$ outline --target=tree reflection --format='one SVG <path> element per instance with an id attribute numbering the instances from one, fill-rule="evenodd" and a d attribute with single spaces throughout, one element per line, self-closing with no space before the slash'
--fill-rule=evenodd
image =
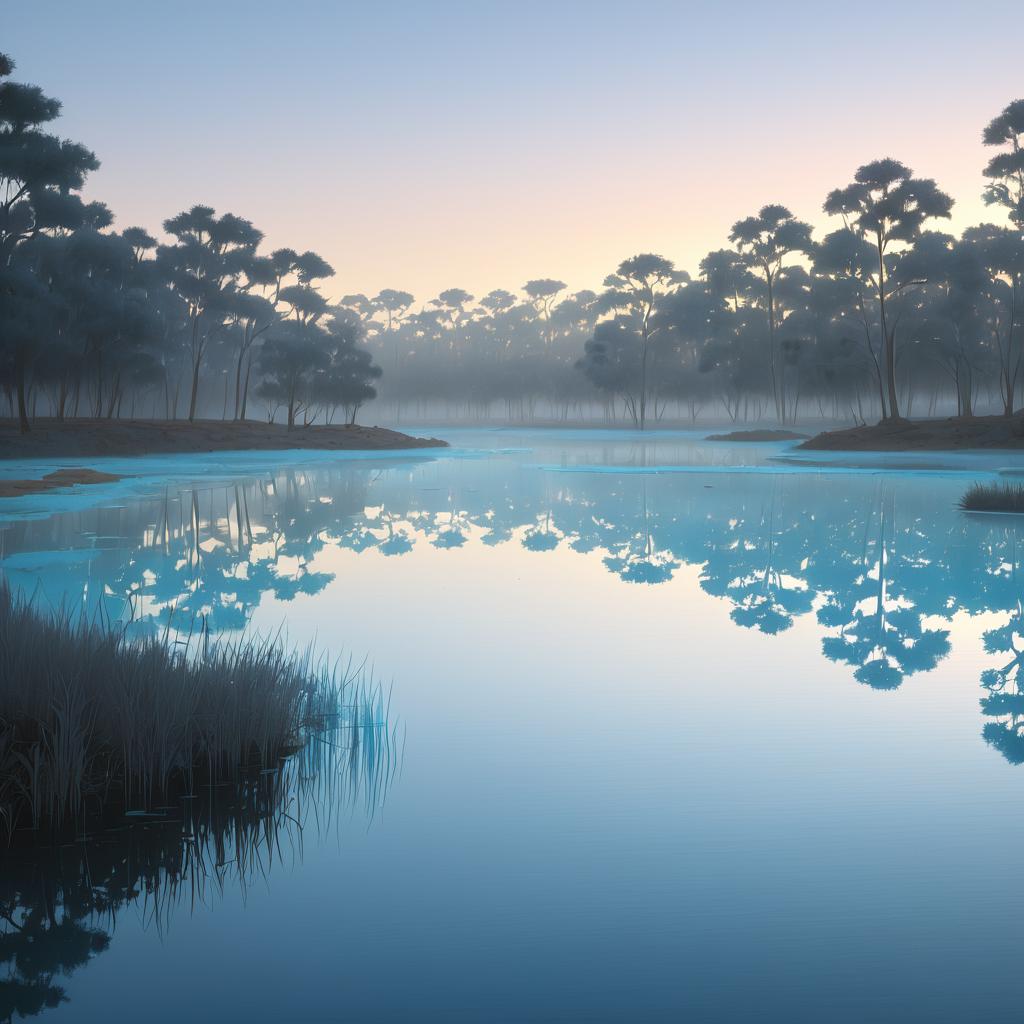
<path id="1" fill-rule="evenodd" d="M 839 631 L 822 639 L 823 651 L 829 659 L 855 666 L 854 678 L 877 689 L 895 689 L 907 675 L 933 668 L 949 651 L 948 630 L 926 628 L 922 621 L 922 614 L 901 586 L 905 570 L 909 573 L 917 562 L 901 550 L 900 541 L 912 538 L 912 531 L 898 528 L 895 497 L 892 488 L 881 487 L 875 506 L 866 513 L 859 551 L 842 550 L 842 566 L 837 568 L 845 575 L 844 586 L 826 593 L 817 617 L 820 624 Z"/>
<path id="2" fill-rule="evenodd" d="M 515 545 L 539 556 L 561 548 L 598 561 L 619 580 L 641 587 L 669 583 L 683 566 L 694 567 L 701 591 L 724 602 L 735 625 L 773 636 L 803 620 L 813 628 L 824 657 L 850 668 L 854 680 L 878 690 L 895 690 L 907 677 L 933 669 L 951 650 L 949 619 L 955 614 L 1000 613 L 1009 622 L 985 634 L 986 651 L 1004 661 L 984 672 L 986 737 L 1008 755 L 1024 729 L 1024 711 L 1015 715 L 1022 632 L 1016 553 L 1018 525 L 970 519 L 936 507 L 933 491 L 884 475 L 657 473 L 658 467 L 628 465 L 619 473 L 507 472 L 507 464 L 475 463 L 473 475 L 450 474 L 442 487 L 421 464 L 382 461 L 277 470 L 245 483 L 177 492 L 124 509 L 81 512 L 5 526 L 0 566 L 16 586 L 37 587 L 46 595 L 81 595 L 144 632 L 202 621 L 213 631 L 242 629 L 265 596 L 284 602 L 323 591 L 333 579 L 337 563 L 319 558 L 328 549 L 400 559 L 426 547 L 442 551 Z"/>
<path id="3" fill-rule="evenodd" d="M 369 818 L 382 805 L 398 766 L 397 749 L 379 693 L 366 693 L 325 731 L 317 734 L 274 772 L 256 772 L 235 789 L 207 786 L 142 821 L 109 814 L 76 842 L 42 848 L 25 838 L 0 858 L 0 963 L 7 971 L 0 983 L 0 1022 L 36 1015 L 69 1001 L 62 982 L 110 947 L 119 911 L 134 906 L 147 926 L 166 932 L 176 911 L 212 902 L 229 887 L 247 889 L 256 882 L 267 882 L 278 862 L 300 860 L 307 835 L 329 835 L 345 809 L 360 805 Z"/>

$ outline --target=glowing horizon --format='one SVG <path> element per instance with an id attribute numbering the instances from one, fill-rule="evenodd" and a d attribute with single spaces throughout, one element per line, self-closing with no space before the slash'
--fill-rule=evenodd
<path id="1" fill-rule="evenodd" d="M 337 269 L 324 290 L 331 297 L 392 287 L 411 291 L 422 304 L 446 287 L 460 286 L 478 297 L 497 287 L 518 290 L 529 277 L 556 277 L 575 289 L 596 288 L 623 258 L 644 251 L 662 253 L 693 274 L 705 252 L 725 246 L 731 224 L 769 202 L 782 202 L 821 233 L 839 226 L 820 212 L 824 197 L 867 161 L 890 154 L 936 182 L 956 200 L 953 219 L 935 226 L 955 232 L 980 221 L 1005 222 L 1002 213 L 982 204 L 983 126 L 1023 90 L 1011 34 L 993 39 L 988 19 L 922 4 L 867 5 L 857 17 L 803 3 L 785 4 L 773 22 L 755 4 L 737 3 L 724 10 L 664 3 L 645 8 L 641 46 L 623 24 L 628 15 L 613 4 L 422 5 L 394 3 L 373 8 L 293 2 L 285 24 L 264 4 L 176 4 L 174 16 L 154 6 L 91 3 L 88 10 L 42 0 L 7 30 L 4 45 L 18 64 L 15 79 L 36 84 L 65 104 L 55 130 L 92 148 L 102 162 L 85 193 L 110 204 L 119 229 L 137 223 L 158 234 L 161 221 L 198 202 L 248 218 L 266 234 L 266 247 L 314 248 Z M 888 36 L 878 37 L 876 8 Z"/>

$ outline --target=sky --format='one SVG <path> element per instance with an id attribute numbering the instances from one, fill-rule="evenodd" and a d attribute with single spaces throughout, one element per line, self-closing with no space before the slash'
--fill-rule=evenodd
<path id="1" fill-rule="evenodd" d="M 494 288 L 518 289 L 529 278 L 556 277 L 574 288 L 597 287 L 622 259 L 639 252 L 659 252 L 692 272 L 705 252 L 725 245 L 731 224 L 768 202 L 781 202 L 822 230 L 836 227 L 820 211 L 827 191 L 848 183 L 859 164 L 892 155 L 941 185 L 957 202 L 951 228 L 1000 217 L 981 203 L 984 125 L 1024 89 L 1015 3 L 821 2 L 576 2 L 572 0 L 359 2 L 228 0 L 34 0 L 5 21 L 0 45 L 18 64 L 14 80 L 32 82 L 64 102 L 59 134 L 86 143 L 102 161 L 85 194 L 111 205 L 119 228 L 139 223 L 155 233 L 164 219 L 199 202 L 248 218 L 265 233 L 267 246 L 317 250 L 337 269 L 325 290 L 331 298 L 389 287 L 412 291 L 420 302 L 456 285 L 479 296 Z"/>

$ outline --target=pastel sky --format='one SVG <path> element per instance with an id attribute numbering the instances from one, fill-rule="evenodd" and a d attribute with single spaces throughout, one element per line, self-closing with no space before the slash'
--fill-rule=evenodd
<path id="1" fill-rule="evenodd" d="M 1 48 L 15 57 L 17 80 L 34 82 L 65 102 L 59 132 L 89 145 L 103 162 L 87 193 L 112 205 L 119 228 L 138 223 L 155 231 L 163 219 L 198 202 L 247 217 L 266 233 L 268 245 L 316 249 L 338 270 L 326 290 L 332 295 L 404 287 L 423 301 L 454 285 L 480 295 L 495 287 L 517 288 L 530 277 L 553 276 L 576 287 L 596 287 L 624 256 L 658 251 L 691 271 L 704 253 L 725 244 L 731 223 L 768 202 L 780 202 L 820 226 L 825 192 L 848 182 L 857 166 L 879 156 L 894 155 L 937 181 L 958 200 L 953 228 L 995 216 L 981 204 L 982 127 L 1010 101 L 1024 95 L 1018 2 L 724 2 L 572 2 L 568 0 L 372 2 L 191 0 L 33 0 L 5 19 Z"/>

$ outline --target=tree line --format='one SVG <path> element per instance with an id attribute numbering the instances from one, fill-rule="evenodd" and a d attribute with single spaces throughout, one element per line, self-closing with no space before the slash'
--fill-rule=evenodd
<path id="1" fill-rule="evenodd" d="M 954 201 L 933 182 L 890 157 L 857 168 L 850 183 L 826 193 L 822 209 L 836 224 L 820 238 L 785 206 L 771 203 L 733 224 L 727 246 L 709 253 L 692 276 L 658 253 L 625 259 L 596 291 L 568 292 L 565 283 L 550 278 L 527 281 L 519 295 L 499 288 L 477 301 L 463 289 L 448 289 L 417 310 L 411 293 L 388 289 L 373 297 L 354 295 L 341 299 L 364 323 L 370 343 L 390 373 L 381 397 L 397 404 L 434 402 L 485 416 L 495 404 L 528 420 L 538 409 L 562 419 L 600 403 L 608 420 L 623 417 L 641 428 L 668 415 L 695 420 L 702 411 L 734 420 L 769 419 L 792 423 L 803 409 L 834 420 L 899 419 L 923 408 L 930 415 L 942 408 L 970 417 L 979 406 L 1011 416 L 1019 403 L 1024 335 L 1024 99 L 1009 104 L 984 130 L 983 141 L 996 150 L 984 169 L 984 198 L 1007 223 L 970 226 L 958 237 L 939 229 L 951 214 Z"/>
<path id="2" fill-rule="evenodd" d="M 822 210 L 834 223 L 822 237 L 784 206 L 772 203 L 734 223 L 726 246 L 706 255 L 692 276 L 663 255 L 643 254 L 624 260 L 597 290 L 571 291 L 557 278 L 532 278 L 516 291 L 496 289 L 478 299 L 462 288 L 449 288 L 424 303 L 399 288 L 329 300 L 322 289 L 335 272 L 319 254 L 283 248 L 264 253 L 262 234 L 249 220 L 199 204 L 163 222 L 163 243 L 140 226 L 114 231 L 111 210 L 78 194 L 98 162 L 91 150 L 47 132 L 61 105 L 36 87 L 9 81 L 14 62 L 0 55 L 0 386 L 25 431 L 34 416 L 251 416 L 296 423 L 348 421 L 376 394 L 394 416 L 528 419 L 597 417 L 639 425 L 701 415 L 792 423 L 801 415 L 856 422 L 947 410 L 968 417 L 980 408 L 1012 415 L 1020 401 L 1024 303 L 1024 99 L 1012 102 L 984 128 L 983 140 L 994 152 L 984 170 L 984 197 L 1005 222 L 971 226 L 958 237 L 941 230 L 954 201 L 933 182 L 890 157 L 860 166 L 849 183 L 826 193 Z"/>
<path id="3" fill-rule="evenodd" d="M 78 193 L 99 162 L 89 149 L 44 130 L 60 113 L 60 104 L 37 87 L 10 82 L 14 62 L 0 53 L 0 382 L 24 432 L 39 409 L 55 417 L 149 415 L 195 419 L 203 406 L 239 420 L 248 416 L 250 396 L 261 400 L 268 419 L 284 416 L 289 427 L 318 418 L 330 422 L 342 411 L 351 423 L 361 405 L 376 395 L 373 381 L 381 375 L 363 341 L 364 329 L 345 309 L 332 307 L 318 286 L 335 272 L 318 253 L 284 248 L 262 252 L 263 234 L 247 219 L 199 204 L 164 221 L 165 244 L 139 226 L 112 231 L 113 215 L 104 203 L 83 201 Z"/>

